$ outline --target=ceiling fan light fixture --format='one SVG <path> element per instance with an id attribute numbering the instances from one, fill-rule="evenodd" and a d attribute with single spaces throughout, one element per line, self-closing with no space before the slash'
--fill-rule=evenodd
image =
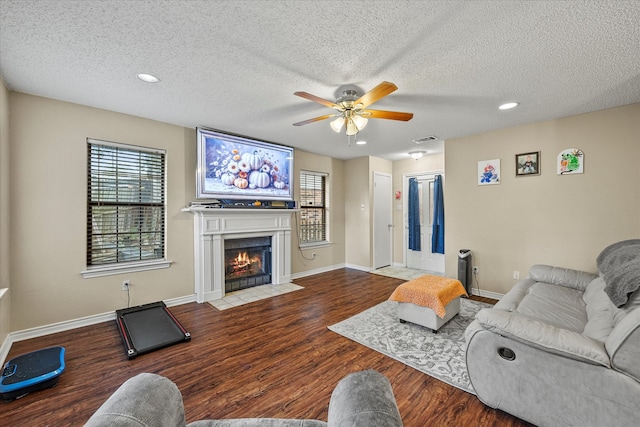
<path id="1" fill-rule="evenodd" d="M 420 150 L 416 150 L 418 151 L 412 151 L 408 153 L 413 159 L 417 160 L 424 156 L 424 154 L 427 152 Z"/>
<path id="2" fill-rule="evenodd" d="M 345 117 L 341 116 L 330 122 L 330 126 L 334 132 L 339 133 L 341 129 L 345 122 Z"/>
<path id="3" fill-rule="evenodd" d="M 353 122 L 358 129 L 359 130 L 361 130 L 365 128 L 369 120 L 359 115 L 354 115 L 352 118 Z"/>
<path id="4" fill-rule="evenodd" d="M 353 135 L 357 134 L 359 130 L 355 123 L 354 123 L 353 119 L 347 119 L 346 130 L 346 135 L 350 136 Z"/>
<path id="5" fill-rule="evenodd" d="M 295 126 L 300 126 L 319 121 L 333 118 L 330 123 L 332 130 L 338 134 L 345 125 L 345 132 L 347 136 L 353 136 L 366 127 L 369 118 L 408 121 L 412 119 L 413 113 L 379 110 L 368 110 L 367 107 L 398 89 L 396 85 L 390 82 L 384 81 L 360 97 L 355 90 L 345 90 L 339 98 L 335 102 L 301 91 L 294 92 L 295 95 L 317 103 L 334 110 L 334 114 L 327 114 L 292 124 Z"/>

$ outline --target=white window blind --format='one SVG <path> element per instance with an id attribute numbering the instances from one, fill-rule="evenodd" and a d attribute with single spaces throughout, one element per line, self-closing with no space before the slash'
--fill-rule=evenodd
<path id="1" fill-rule="evenodd" d="M 95 266 L 140 261 L 165 259 L 165 155 L 164 151 L 88 139 L 88 160 L 87 257 L 87 266 Z"/>
<path id="2" fill-rule="evenodd" d="M 329 241 L 329 191 L 327 183 L 328 175 L 323 173 L 301 171 L 300 176 L 300 211 L 299 238 L 301 244 L 325 242 Z"/>

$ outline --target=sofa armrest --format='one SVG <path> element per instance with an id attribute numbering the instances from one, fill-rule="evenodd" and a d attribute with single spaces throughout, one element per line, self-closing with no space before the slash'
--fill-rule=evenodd
<path id="1" fill-rule="evenodd" d="M 483 328 L 498 334 L 544 350 L 559 355 L 588 363 L 610 367 L 610 361 L 603 344 L 579 333 L 558 327 L 538 319 L 519 313 L 500 310 L 493 308 L 480 310 L 475 318 Z"/>
<path id="2" fill-rule="evenodd" d="M 529 273 L 529 277 L 537 282 L 541 282 L 559 285 L 579 290 L 584 291 L 589 283 L 598 277 L 597 275 L 582 271 L 539 264 L 531 266 Z"/>
<path id="3" fill-rule="evenodd" d="M 150 426 L 185 426 L 185 417 L 182 396 L 176 385 L 167 378 L 154 374 L 142 373 L 124 382 L 92 416 L 85 425 L 90 427 L 101 426 L 133 427 Z"/>
<path id="4" fill-rule="evenodd" d="M 342 379 L 333 391 L 330 401 L 328 412 L 328 426 L 356 426 L 379 427 L 402 427 L 403 425 L 390 382 L 386 377 L 374 370 L 367 370 L 353 373 Z"/>
<path id="5" fill-rule="evenodd" d="M 640 365 L 638 362 L 640 359 L 640 308 L 636 308 L 625 316 L 614 328 L 605 343 L 605 347 L 611 356 L 611 363 L 613 368 L 630 376 L 640 382 Z"/>

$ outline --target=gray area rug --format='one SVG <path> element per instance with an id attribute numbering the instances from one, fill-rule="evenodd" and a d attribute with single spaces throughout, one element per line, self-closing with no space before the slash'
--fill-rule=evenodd
<path id="1" fill-rule="evenodd" d="M 397 316 L 397 302 L 386 301 L 345 320 L 328 327 L 332 331 L 395 359 L 424 373 L 469 393 L 475 394 L 469 380 L 465 360 L 464 332 L 478 311 L 492 305 L 462 298 L 460 313 L 446 324 L 436 333 L 422 326 L 410 323 L 400 323 Z"/>

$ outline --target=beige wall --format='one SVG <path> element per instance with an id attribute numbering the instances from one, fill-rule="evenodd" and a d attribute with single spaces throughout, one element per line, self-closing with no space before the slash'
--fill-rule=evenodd
<path id="1" fill-rule="evenodd" d="M 405 190 L 403 188 L 403 176 L 406 174 L 444 172 L 444 153 L 439 153 L 424 156 L 416 160 L 413 159 L 401 160 L 393 162 L 393 193 L 401 191 L 401 199 L 393 199 L 393 222 L 394 226 L 393 241 L 393 262 L 397 265 L 405 265 L 404 255 L 405 243 L 404 230 L 405 212 L 404 208 L 406 200 Z M 400 210 L 396 209 L 399 204 L 403 208 Z"/>
<path id="2" fill-rule="evenodd" d="M 5 84 L 0 76 L 0 289 L 10 289 L 10 242 L 9 237 L 10 223 L 9 218 L 9 179 L 10 173 L 9 152 L 9 94 Z M 0 300 L 0 346 L 6 339 L 10 330 L 10 302 L 11 294 L 8 290 Z"/>
<path id="3" fill-rule="evenodd" d="M 374 172 L 392 175 L 393 169 L 393 162 L 384 159 L 370 156 L 345 161 L 345 227 L 346 231 L 345 244 L 345 257 L 347 266 L 367 271 L 372 268 L 374 251 L 373 244 L 373 192 Z"/>
<path id="4" fill-rule="evenodd" d="M 113 311 L 127 306 L 126 293 L 121 292 L 121 280 L 131 279 L 131 306 L 194 294 L 193 237 L 193 216 L 180 210 L 195 197 L 194 186 L 187 182 L 195 169 L 195 131 L 154 121 L 19 93 L 10 92 L 11 183 L 10 202 L 12 263 L 11 268 L 11 330 L 15 331 Z M 86 266 L 86 137 L 104 140 L 165 149 L 167 153 L 167 258 L 173 261 L 171 268 L 85 279 L 79 274 Z"/>
<path id="5" fill-rule="evenodd" d="M 344 191 L 344 161 L 331 158 L 295 149 L 294 156 L 294 168 L 295 172 L 294 181 L 299 182 L 300 170 L 325 173 L 329 174 L 330 200 L 330 223 L 329 238 L 332 245 L 301 249 L 298 244 L 299 240 L 296 233 L 298 220 L 298 215 L 294 217 L 292 237 L 292 274 L 313 270 L 321 270 L 345 263 L 345 213 L 344 202 L 345 198 Z M 294 200 L 300 200 L 300 192 L 298 187 L 294 185 Z M 313 260 L 312 253 L 317 253 Z"/>
<path id="6" fill-rule="evenodd" d="M 180 210 L 195 198 L 196 141 L 195 130 L 69 103 L 9 91 L 2 86 L 0 94 L 2 129 L 2 166 L 0 208 L 11 211 L 0 218 L 0 231 L 8 230 L 8 217 L 12 219 L 10 250 L 5 250 L 0 260 L 0 276 L 5 280 L 12 276 L 11 305 L 11 322 L 8 318 L 9 297 L 5 296 L 2 308 L 7 320 L 2 322 L 0 330 L 15 331 L 111 312 L 127 305 L 126 293 L 121 292 L 121 280 L 131 279 L 131 306 L 194 294 L 193 237 L 193 216 Z M 86 237 L 86 137 L 167 150 L 168 201 L 167 222 L 167 258 L 174 262 L 169 269 L 114 275 L 84 280 L 79 273 L 85 269 Z M 292 273 L 326 269 L 345 263 L 344 168 L 343 161 L 296 150 L 294 164 L 296 176 L 303 169 L 328 173 L 331 185 L 331 245 L 306 251 L 308 259 L 313 251 L 317 254 L 315 260 L 306 260 L 299 249 L 295 229 L 293 235 Z M 11 148 L 11 190 L 8 183 L 9 144 Z M 11 104 L 10 134 L 5 124 L 9 119 L 8 108 Z M 7 268 L 9 251 L 12 255 L 11 269 Z M 8 245 L 8 239 L 2 239 L 2 245 Z"/>
<path id="7" fill-rule="evenodd" d="M 532 264 L 540 263 L 590 271 L 596 271 L 595 258 L 606 245 L 620 240 L 640 237 L 640 104 L 627 106 L 446 141 L 445 146 L 445 166 L 446 276 L 457 277 L 457 250 L 469 247 L 473 252 L 473 264 L 479 267 L 478 279 L 481 290 L 504 293 L 513 286 L 512 271 L 519 271 L 524 278 Z M 578 148 L 584 152 L 584 175 L 559 176 L 556 172 L 556 156 L 565 148 Z M 541 176 L 515 177 L 515 154 L 541 150 Z M 501 185 L 477 186 L 477 161 L 501 158 Z"/>
<path id="8" fill-rule="evenodd" d="M 347 265 L 355 268 L 367 270 L 370 266 L 370 250 L 371 240 L 369 232 L 371 213 L 370 214 L 369 157 L 362 157 L 345 161 L 345 179 L 344 183 L 345 199 L 345 228 L 346 232 L 345 243 L 345 261 Z"/>
<path id="9" fill-rule="evenodd" d="M 126 296 L 120 289 L 123 278 L 132 281 L 131 305 L 193 295 L 193 217 L 180 209 L 195 198 L 195 130 L 111 112 L 13 92 L 0 85 L 0 274 L 1 286 L 10 286 L 11 332 L 109 312 L 127 305 Z M 295 150 L 295 175 L 302 169 L 329 173 L 331 188 L 331 245 L 302 252 L 294 229 L 292 274 L 317 271 L 344 264 L 364 269 L 371 267 L 371 184 L 374 171 L 393 173 L 393 190 L 402 191 L 403 173 L 439 171 L 446 167 L 445 191 L 447 276 L 456 277 L 457 249 L 469 247 L 474 251 L 474 263 L 480 267 L 480 289 L 504 294 L 512 285 L 511 272 L 517 269 L 524 276 L 532 263 L 547 263 L 594 271 L 596 255 L 605 245 L 618 240 L 640 236 L 640 169 L 636 166 L 640 157 L 640 104 L 514 128 L 445 142 L 446 155 L 426 156 L 422 159 L 391 162 L 366 157 L 344 161 Z M 83 279 L 79 273 L 85 268 L 86 198 L 86 137 L 166 149 L 168 165 L 167 257 L 174 262 L 170 269 Z M 578 147 L 586 153 L 585 175 L 556 176 L 555 155 L 567 147 Z M 515 153 L 542 150 L 542 176 L 516 178 L 513 171 Z M 501 157 L 503 182 L 497 186 L 478 187 L 476 181 L 477 161 Z M 394 199 L 394 263 L 402 263 L 402 212 L 396 211 Z M 6 338 L 8 302 L 0 306 L 0 341 Z"/>

